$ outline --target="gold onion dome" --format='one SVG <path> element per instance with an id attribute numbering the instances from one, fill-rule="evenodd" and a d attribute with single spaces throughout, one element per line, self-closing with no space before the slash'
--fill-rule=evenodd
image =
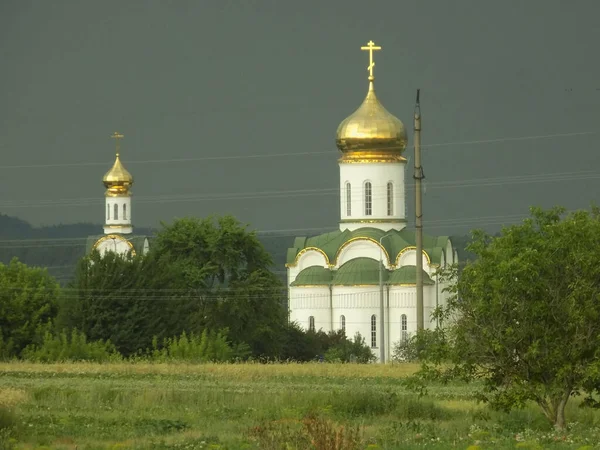
<path id="1" fill-rule="evenodd" d="M 133 177 L 125 168 L 121 162 L 119 157 L 119 153 L 117 153 L 115 162 L 112 168 L 104 175 L 103 180 L 104 186 L 113 194 L 126 194 L 133 183 Z"/>
<path id="2" fill-rule="evenodd" d="M 336 135 L 336 144 L 338 148 L 344 155 L 341 159 L 346 161 L 359 160 L 404 161 L 402 155 L 407 145 L 407 135 L 403 123 L 383 106 L 376 96 L 373 82 L 374 78 L 372 71 L 374 64 L 372 58 L 372 51 L 381 49 L 381 47 L 375 47 L 372 41 L 366 47 L 362 47 L 363 50 L 370 50 L 369 81 L 369 88 L 366 98 L 356 111 L 339 124 Z"/>

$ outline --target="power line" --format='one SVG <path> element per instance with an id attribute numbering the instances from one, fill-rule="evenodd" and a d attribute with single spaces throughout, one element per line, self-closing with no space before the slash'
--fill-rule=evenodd
<path id="1" fill-rule="evenodd" d="M 143 160 L 127 160 L 125 164 L 160 164 L 184 162 L 196 162 L 218 160 L 234 160 L 266 158 L 304 156 L 323 155 L 336 155 L 335 150 L 329 151 L 301 152 L 296 152 L 265 154 L 220 155 L 192 158 L 151 159 Z M 552 138 L 571 137 L 597 134 L 599 131 L 584 131 L 582 132 L 576 132 L 556 134 L 534 135 L 518 137 L 511 137 L 488 139 L 461 141 L 457 141 L 422 145 L 423 149 L 457 145 L 468 145 L 483 144 L 543 139 Z M 102 166 L 111 165 L 106 161 L 102 162 L 86 162 L 64 163 L 40 164 L 26 164 L 20 165 L 0 166 L 0 169 L 20 169 L 41 168 L 64 167 Z"/>
<path id="2" fill-rule="evenodd" d="M 507 224 L 513 224 L 531 216 L 528 214 L 515 214 L 511 215 L 481 216 L 446 219 L 431 220 L 426 223 L 428 229 L 445 228 L 451 226 L 467 225 L 472 226 Z M 8 239 L 0 240 L 0 248 L 40 248 L 78 246 L 87 241 L 88 237 L 80 237 L 76 238 L 43 238 L 21 239 Z M 296 237 L 302 234 L 332 232 L 338 230 L 338 226 L 330 226 L 328 227 L 319 227 L 287 229 L 256 230 L 257 235 L 261 236 L 274 235 L 271 237 Z M 250 233 L 255 230 L 248 230 Z"/>
<path id="3" fill-rule="evenodd" d="M 238 200 L 255 200 L 277 198 L 286 198 L 329 195 L 334 196 L 340 195 L 341 190 L 338 186 L 334 188 L 323 188 L 246 192 L 215 194 L 198 194 L 194 193 L 186 194 L 159 195 L 147 196 L 134 196 L 135 204 L 156 203 L 188 202 Z M 426 190 L 497 186 L 565 181 L 600 179 L 600 172 L 589 171 L 547 173 L 527 175 L 515 175 L 511 176 L 450 181 L 425 182 Z M 0 208 L 30 208 L 53 207 L 75 207 L 99 205 L 105 203 L 103 198 L 95 197 L 91 198 L 71 198 L 51 200 L 40 200 L 30 203 L 18 203 L 14 201 L 6 201 L 0 202 Z M 350 188 L 352 196 L 362 194 L 363 186 L 355 186 Z M 388 194 L 372 193 L 372 199 L 383 199 Z M 405 193 L 414 190 L 414 184 L 410 183 L 405 187 Z M 382 191 L 383 185 L 374 185 L 372 189 Z"/>

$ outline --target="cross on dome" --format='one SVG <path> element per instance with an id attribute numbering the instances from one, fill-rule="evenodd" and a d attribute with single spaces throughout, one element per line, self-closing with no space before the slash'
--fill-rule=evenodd
<path id="1" fill-rule="evenodd" d="M 369 70 L 369 78 L 368 76 L 369 81 L 373 81 L 374 80 L 373 69 L 375 65 L 375 63 L 373 60 L 373 51 L 381 50 L 383 48 L 380 46 L 375 46 L 374 42 L 371 39 L 367 44 L 367 46 L 363 46 L 362 45 L 361 50 L 368 50 L 369 52 L 369 65 L 367 69 Z"/>

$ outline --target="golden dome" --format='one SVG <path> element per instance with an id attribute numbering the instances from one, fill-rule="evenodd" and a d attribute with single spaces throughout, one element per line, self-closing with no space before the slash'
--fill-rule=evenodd
<path id="1" fill-rule="evenodd" d="M 372 80 L 370 81 L 368 93 L 360 107 L 340 124 L 337 129 L 336 142 L 338 149 L 344 153 L 343 161 L 367 159 L 401 161 L 406 160 L 401 156 L 406 147 L 407 139 L 405 127 L 401 121 L 385 109 L 376 96 Z"/>
<path id="2" fill-rule="evenodd" d="M 119 158 L 119 153 L 117 153 L 115 162 L 112 168 L 104 175 L 103 180 L 104 185 L 108 190 L 111 195 L 127 194 L 129 189 L 133 183 L 133 177 L 124 167 Z"/>

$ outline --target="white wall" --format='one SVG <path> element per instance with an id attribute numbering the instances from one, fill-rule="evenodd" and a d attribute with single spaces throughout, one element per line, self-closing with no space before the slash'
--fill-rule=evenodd
<path id="1" fill-rule="evenodd" d="M 326 286 L 324 287 L 292 287 L 289 289 L 290 293 L 289 303 L 290 313 L 290 321 L 298 323 L 306 331 L 309 327 L 309 316 L 315 316 L 315 331 L 321 329 L 326 332 L 331 330 L 330 288 Z"/>
<path id="2" fill-rule="evenodd" d="M 406 164 L 402 163 L 340 163 L 340 192 L 341 220 L 405 219 L 405 188 L 404 181 Z M 372 214 L 368 216 L 365 213 L 365 193 L 364 186 L 366 181 L 370 181 L 372 186 Z M 394 187 L 393 192 L 393 215 L 387 215 L 387 182 L 392 182 Z M 369 223 L 368 225 L 384 230 L 404 228 L 405 224 L 391 223 Z M 361 222 L 340 222 L 340 230 L 348 229 L 352 230 L 366 225 Z M 347 215 L 347 194 L 346 185 L 348 181 L 351 185 L 351 214 Z"/>
<path id="3" fill-rule="evenodd" d="M 366 239 L 357 239 L 342 248 L 337 258 L 335 265 L 336 270 L 345 263 L 355 258 L 364 257 L 373 259 L 377 261 L 383 260 L 384 266 L 389 270 L 391 266 L 385 253 L 382 249 L 378 242 Z M 392 265 L 393 261 L 394 255 L 392 258 Z"/>
<path id="4" fill-rule="evenodd" d="M 116 233 L 114 232 L 125 234 L 134 232 L 131 225 L 132 222 L 131 217 L 131 196 L 126 196 L 118 197 L 106 196 L 105 201 L 104 213 L 105 215 L 105 225 L 104 230 L 105 234 Z M 115 205 L 117 205 L 118 216 L 115 220 Z M 125 208 L 125 215 L 124 212 L 124 206 Z"/>

